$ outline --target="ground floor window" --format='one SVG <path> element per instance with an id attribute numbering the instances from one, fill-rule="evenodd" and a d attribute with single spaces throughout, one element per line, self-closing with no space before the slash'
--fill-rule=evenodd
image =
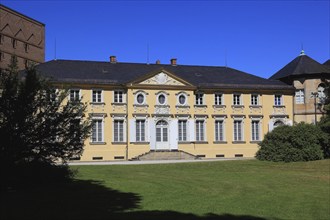
<path id="1" fill-rule="evenodd" d="M 146 141 L 145 137 L 146 125 L 145 127 L 146 121 L 144 120 L 136 120 L 136 141 L 138 142 L 142 142 Z"/>
<path id="2" fill-rule="evenodd" d="M 124 120 L 114 120 L 114 142 L 123 142 L 124 140 Z"/>
<path id="3" fill-rule="evenodd" d="M 179 120 L 178 123 L 178 135 L 179 141 L 187 141 L 187 120 Z"/>
<path id="4" fill-rule="evenodd" d="M 222 141 L 226 140 L 224 138 L 224 121 L 222 120 L 219 120 L 215 121 L 215 141 Z"/>
<path id="5" fill-rule="evenodd" d="M 103 120 L 101 119 L 93 119 L 92 122 L 92 142 L 96 142 L 95 143 L 99 142 L 103 142 Z"/>
<path id="6" fill-rule="evenodd" d="M 234 120 L 234 141 L 243 141 L 243 125 L 242 127 L 243 123 L 242 120 Z"/>
<path id="7" fill-rule="evenodd" d="M 253 120 L 251 124 L 252 137 L 252 141 L 259 141 L 260 139 L 260 121 L 258 120 Z"/>
<path id="8" fill-rule="evenodd" d="M 205 121 L 203 120 L 198 120 L 195 122 L 196 134 L 196 141 L 205 141 Z"/>

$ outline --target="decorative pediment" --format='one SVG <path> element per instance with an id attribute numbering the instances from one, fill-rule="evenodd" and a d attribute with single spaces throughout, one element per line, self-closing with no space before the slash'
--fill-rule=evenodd
<path id="1" fill-rule="evenodd" d="M 175 79 L 167 74 L 163 72 L 161 72 L 157 74 L 139 83 L 139 84 L 150 85 L 169 85 L 180 86 L 184 86 L 185 84 Z"/>

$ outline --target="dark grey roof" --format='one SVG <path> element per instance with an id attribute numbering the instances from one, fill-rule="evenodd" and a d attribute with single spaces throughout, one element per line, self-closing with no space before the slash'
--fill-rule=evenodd
<path id="1" fill-rule="evenodd" d="M 270 79 L 282 79 L 291 76 L 311 75 L 316 74 L 330 74 L 330 70 L 327 66 L 323 65 L 309 57 L 309 56 L 303 54 L 295 58 L 295 59 L 290 62 L 280 70 L 269 78 Z"/>
<path id="2" fill-rule="evenodd" d="M 327 60 L 327 61 L 322 64 L 325 65 L 329 67 L 330 67 L 330 59 Z"/>
<path id="3" fill-rule="evenodd" d="M 124 85 L 144 77 L 144 76 L 159 72 L 163 70 L 173 74 L 196 87 L 205 88 L 221 88 L 266 89 L 274 89 L 278 90 L 283 89 L 292 89 L 292 87 L 276 80 L 270 80 L 227 67 L 178 65 L 176 66 L 160 64 L 123 63 L 119 62 L 115 63 L 106 62 L 88 61 L 60 60 L 54 60 L 40 64 L 36 67 L 38 71 L 47 77 L 51 77 L 54 81 L 72 83 L 101 84 Z"/>

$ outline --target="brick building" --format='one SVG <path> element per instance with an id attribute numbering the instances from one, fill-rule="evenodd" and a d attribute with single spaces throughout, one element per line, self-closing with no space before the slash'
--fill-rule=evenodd
<path id="1" fill-rule="evenodd" d="M 45 60 L 45 24 L 31 18 L 7 7 L 0 4 L 0 69 L 8 68 L 7 67 L 11 60 L 13 56 L 16 56 L 17 58 L 19 69 L 24 69 L 27 64 L 31 63 L 43 63 Z"/>

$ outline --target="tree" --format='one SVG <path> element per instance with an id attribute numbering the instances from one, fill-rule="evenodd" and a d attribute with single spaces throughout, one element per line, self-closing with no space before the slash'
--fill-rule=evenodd
<path id="1" fill-rule="evenodd" d="M 325 86 L 325 93 L 326 97 L 323 104 L 323 110 L 325 111 L 325 115 L 323 116 L 318 124 L 318 125 L 325 134 L 327 135 L 328 139 L 328 145 L 326 145 L 323 147 L 324 157 L 326 158 L 330 158 L 330 94 L 330 82 L 326 80 L 323 81 L 323 82 Z"/>
<path id="2" fill-rule="evenodd" d="M 323 159 L 322 147 L 326 145 L 328 140 L 325 133 L 317 126 L 310 124 L 302 123 L 292 126 L 280 126 L 276 128 L 271 132 L 266 134 L 263 141 L 259 145 L 260 147 L 256 154 L 256 158 L 260 160 L 274 161 L 275 162 L 282 161 L 286 162 L 318 160 Z"/>
<path id="3" fill-rule="evenodd" d="M 91 127 L 90 120 L 86 120 L 85 111 L 87 106 L 79 101 L 77 102 L 66 102 L 67 90 L 55 91 L 50 82 L 38 75 L 34 67 L 27 68 L 23 78 L 19 76 L 17 69 L 16 61 L 14 60 L 7 70 L 1 72 L 1 78 L 0 85 L 2 88 L 2 93 L 0 99 L 0 137 L 2 137 L 0 143 L 0 164 L 1 168 L 7 176 L 13 176 L 16 171 L 22 168 L 40 166 L 44 166 L 53 167 L 58 161 L 65 165 L 70 158 L 79 157 L 83 151 L 84 141 L 89 135 Z"/>

